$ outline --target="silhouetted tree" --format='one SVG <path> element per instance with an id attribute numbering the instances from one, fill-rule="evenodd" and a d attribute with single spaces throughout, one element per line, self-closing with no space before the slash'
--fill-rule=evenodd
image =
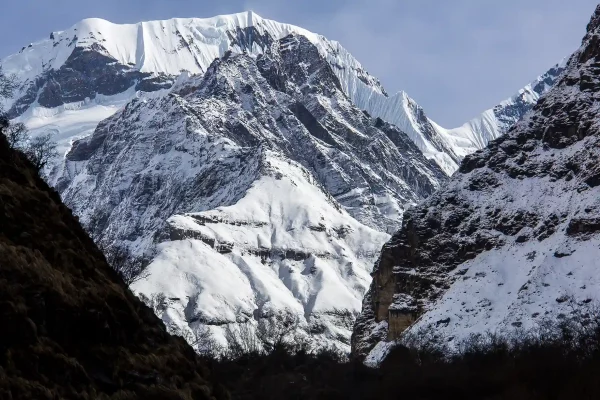
<path id="1" fill-rule="evenodd" d="M 100 240 L 97 244 L 98 248 L 103 252 L 109 265 L 119 274 L 128 287 L 135 282 L 148 276 L 148 272 L 144 272 L 144 262 L 139 258 L 133 257 L 128 250 L 128 249 L 122 246 L 114 246 L 110 247 L 104 246 Z"/>
<path id="2" fill-rule="evenodd" d="M 56 147 L 56 143 L 52 140 L 52 136 L 48 134 L 43 135 L 32 138 L 28 135 L 26 126 L 22 123 L 17 123 L 11 124 L 4 112 L 2 105 L 2 101 L 12 97 L 14 90 L 18 87 L 15 75 L 6 75 L 0 66 L 0 130 L 6 137 L 11 148 L 22 151 L 38 171 L 41 171 L 53 158 L 57 156 Z"/>
<path id="3" fill-rule="evenodd" d="M 54 158 L 57 156 L 56 148 L 57 144 L 52 139 L 51 134 L 45 134 L 33 138 L 29 138 L 22 148 L 19 148 L 33 164 L 35 168 L 39 171 L 43 170 L 46 165 Z"/>
<path id="4" fill-rule="evenodd" d="M 11 97 L 14 91 L 17 87 L 16 77 L 13 75 L 6 75 L 0 65 L 0 99 L 7 99 Z"/>
<path id="5" fill-rule="evenodd" d="M 23 123 L 19 123 L 9 124 L 7 119 L 6 123 L 6 127 L 4 133 L 8 141 L 10 147 L 14 149 L 20 149 L 24 148 L 29 138 L 26 127 Z"/>

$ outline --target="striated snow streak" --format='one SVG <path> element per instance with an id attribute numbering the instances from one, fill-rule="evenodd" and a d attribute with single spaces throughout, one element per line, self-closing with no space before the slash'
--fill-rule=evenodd
<path id="1" fill-rule="evenodd" d="M 256 43 L 250 44 L 249 48 L 242 48 L 232 39 L 237 29 L 255 27 L 260 34 L 268 33 L 275 41 L 292 33 L 303 35 L 315 44 L 332 65 L 343 84 L 344 91 L 353 99 L 360 99 L 365 89 L 383 94 L 383 89 L 377 80 L 368 74 L 354 57 L 337 42 L 328 40 L 322 36 L 295 26 L 264 19 L 251 11 L 203 19 L 195 18 L 178 18 L 160 21 L 141 22 L 136 24 L 116 24 L 98 18 L 84 19 L 66 31 L 53 33 L 51 38 L 34 43 L 17 53 L 2 60 L 2 65 L 6 73 L 15 75 L 20 82 L 32 81 L 47 70 L 58 70 L 67 60 L 76 47 L 95 49 L 95 45 L 101 44 L 103 53 L 122 65 L 133 66 L 139 71 L 159 74 L 178 75 L 184 71 L 194 74 L 203 74 L 213 60 L 221 57 L 229 50 L 236 52 L 247 51 L 252 54 L 260 54 L 264 50 Z"/>

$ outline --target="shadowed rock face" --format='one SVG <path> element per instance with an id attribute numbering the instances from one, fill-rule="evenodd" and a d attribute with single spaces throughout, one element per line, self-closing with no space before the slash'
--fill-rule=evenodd
<path id="1" fill-rule="evenodd" d="M 9 118 L 14 118 L 22 114 L 36 99 L 41 106 L 49 108 L 57 107 L 64 104 L 82 101 L 95 98 L 98 94 L 110 96 L 122 93 L 132 86 L 137 90 L 149 92 L 172 86 L 172 78 L 165 75 L 154 75 L 147 73 L 142 73 L 130 65 L 122 65 L 107 54 L 106 50 L 99 43 L 95 43 L 91 46 L 84 48 L 76 47 L 62 67 L 57 70 L 49 70 L 39 77 L 29 86 L 25 95 L 15 102 L 8 113 Z"/>
<path id="2" fill-rule="evenodd" d="M 167 334 L 164 326 L 151 310 L 137 299 L 108 265 L 103 256 L 56 193 L 41 180 L 23 156 L 9 149 L 4 137 L 0 134 L 0 320 L 0 398 L 52 399 L 56 398 L 99 399 L 117 398 L 122 399 L 205 399 L 220 398 L 225 395 L 222 389 L 215 390 L 208 373 L 184 340 Z"/>
<path id="3" fill-rule="evenodd" d="M 558 315 L 565 312 L 561 307 L 564 302 L 553 299 L 563 292 L 573 293 L 575 303 L 597 296 L 594 266 L 600 251 L 592 246 L 598 239 L 600 228 L 598 213 L 598 165 L 600 138 L 597 92 L 600 87 L 600 6 L 592 18 L 581 48 L 571 58 L 557 84 L 533 107 L 533 111 L 502 137 L 489 143 L 488 147 L 466 157 L 446 187 L 404 214 L 403 226 L 384 247 L 373 273 L 373 282 L 363 304 L 363 311 L 355 327 L 352 346 L 356 355 L 365 356 L 381 340 L 398 338 L 416 317 L 421 317 L 413 329 L 432 326 L 449 340 L 482 329 L 503 331 L 506 327 L 535 326 L 537 314 Z"/>

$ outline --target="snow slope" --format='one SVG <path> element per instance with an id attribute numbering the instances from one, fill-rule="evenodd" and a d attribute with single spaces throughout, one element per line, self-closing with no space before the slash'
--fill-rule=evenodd
<path id="1" fill-rule="evenodd" d="M 600 88 L 599 61 L 600 5 L 591 20 L 581 48 L 569 59 L 564 73 L 554 87 L 538 101 L 531 112 L 503 136 L 489 143 L 487 148 L 465 157 L 459 170 L 444 188 L 405 214 L 402 228 L 386 245 L 375 267 L 373 283 L 367 295 L 353 337 L 353 349 L 374 364 L 384 357 L 390 341 L 400 338 L 407 329 L 412 332 L 432 328 L 438 340 L 454 342 L 475 333 L 492 332 L 504 334 L 515 329 L 530 329 L 546 319 L 555 320 L 574 312 L 581 306 L 600 299 L 600 278 L 597 271 L 600 243 L 598 147 L 600 142 L 599 105 L 596 94 Z"/>
<path id="2" fill-rule="evenodd" d="M 83 20 L 67 30 L 52 33 L 49 39 L 34 43 L 2 61 L 4 70 L 17 76 L 22 85 L 14 99 L 7 104 L 11 109 L 11 117 L 17 117 L 30 109 L 51 108 L 57 110 L 48 112 L 55 116 L 62 113 L 60 105 L 92 101 L 100 94 L 113 96 L 122 93 L 128 93 L 131 100 L 135 91 L 153 91 L 170 86 L 176 77 L 185 71 L 191 74 L 203 74 L 214 59 L 221 57 L 228 51 L 258 55 L 273 41 L 294 33 L 304 36 L 313 43 L 327 60 L 339 79 L 342 89 L 358 107 L 397 126 L 407 134 L 427 157 L 436 161 L 449 176 L 455 171 L 462 157 L 485 146 L 488 141 L 502 134 L 519 119 L 552 84 L 563 68 L 558 65 L 520 91 L 517 95 L 462 126 L 455 129 L 444 129 L 428 118 L 422 108 L 403 91 L 390 97 L 378 81 L 366 72 L 359 62 L 337 42 L 295 26 L 265 19 L 252 12 L 245 12 L 204 19 L 195 18 L 145 22 L 120 25 L 96 18 Z M 59 125 L 58 136 L 62 148 L 68 148 L 71 136 L 76 138 L 90 133 L 88 127 L 106 115 L 87 108 L 79 108 L 75 117 L 71 106 L 70 112 L 59 118 L 66 122 L 74 121 L 72 126 Z M 107 65 L 111 71 L 91 72 L 90 65 L 100 66 Z M 52 125 L 52 120 L 41 124 L 39 119 L 31 122 L 32 126 Z M 120 105 L 118 101 L 111 105 L 103 103 L 114 111 Z M 27 113 L 19 119 L 30 124 L 30 119 Z M 77 120 L 84 120 L 89 123 L 80 129 Z M 49 113 L 42 110 L 29 112 L 43 115 Z M 101 77 L 87 76 L 98 73 Z M 75 87 L 71 91 L 69 81 Z"/>
<path id="3" fill-rule="evenodd" d="M 235 329 L 236 324 L 249 324 L 255 329 L 280 315 L 290 315 L 298 325 L 298 330 L 311 338 L 317 347 L 333 344 L 346 351 L 352 324 L 361 306 L 362 297 L 370 281 L 370 267 L 387 235 L 365 227 L 337 207 L 325 194 L 315 186 L 306 170 L 268 152 L 265 157 L 270 169 L 268 175 L 260 177 L 236 204 L 204 212 L 173 216 L 167 221 L 174 232 L 185 232 L 181 239 L 159 244 L 157 254 L 148 268 L 149 277 L 134 284 L 132 289 L 151 298 L 159 293 L 170 299 L 168 306 L 158 315 L 175 331 L 188 331 L 184 336 L 193 336 L 206 325 L 220 344 L 226 345 L 226 329 Z"/>

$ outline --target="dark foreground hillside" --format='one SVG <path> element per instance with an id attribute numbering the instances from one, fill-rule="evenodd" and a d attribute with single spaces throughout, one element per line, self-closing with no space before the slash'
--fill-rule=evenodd
<path id="1" fill-rule="evenodd" d="M 169 336 L 160 320 L 129 291 L 82 228 L 69 209 L 63 205 L 57 193 L 46 185 L 23 156 L 9 149 L 4 136 L 0 134 L 0 399 L 207 399 L 228 397 L 222 389 L 211 383 L 209 373 L 183 339 Z"/>

